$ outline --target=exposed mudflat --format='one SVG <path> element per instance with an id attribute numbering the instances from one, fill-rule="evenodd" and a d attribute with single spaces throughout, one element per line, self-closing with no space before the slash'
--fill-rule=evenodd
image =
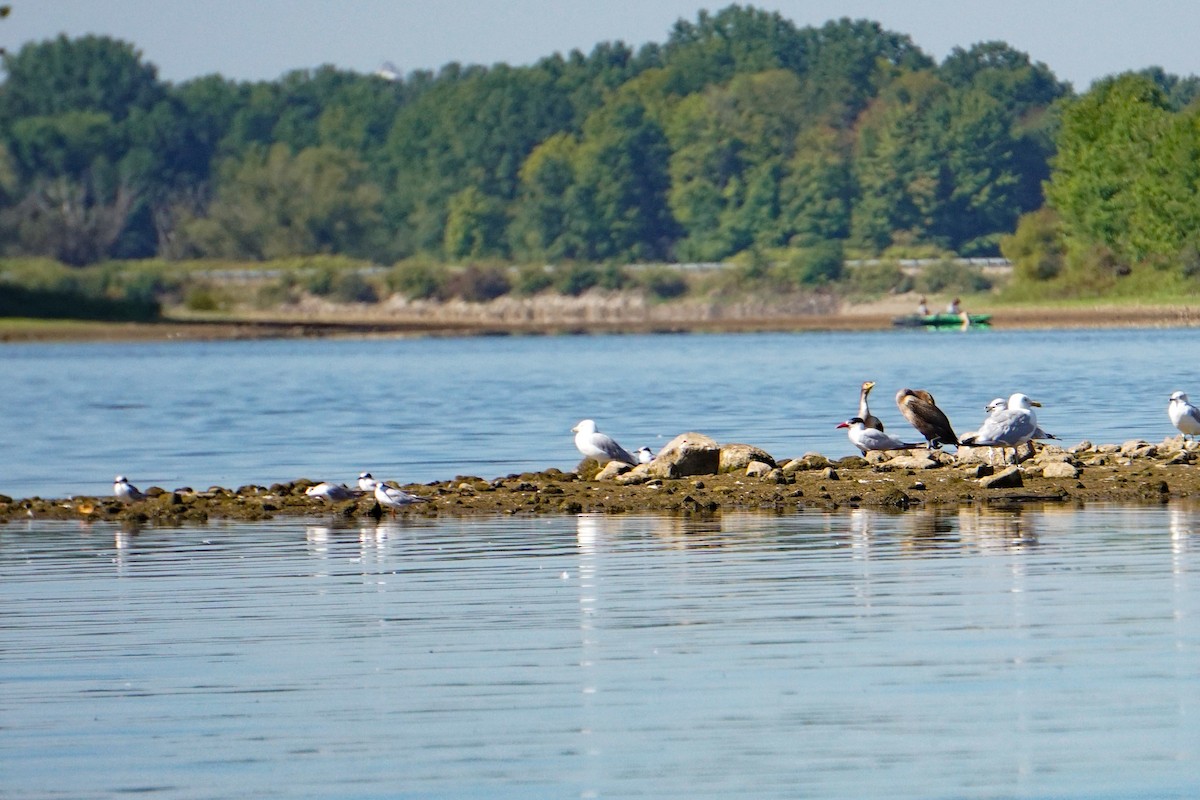
<path id="1" fill-rule="evenodd" d="M 1200 454 L 1197 444 L 1175 437 L 1156 444 L 1139 441 L 1095 446 L 1085 442 L 1071 448 L 1045 447 L 1016 467 L 1001 463 L 987 464 L 988 451 L 965 449 L 957 455 L 916 451 L 845 458 L 832 462 L 817 453 L 779 462 L 754 460 L 728 472 L 672 478 L 650 477 L 644 467 L 597 479 L 597 465 L 587 460 L 573 473 L 554 469 L 490 479 L 468 475 L 429 484 L 402 487 L 429 500 L 409 507 L 398 513 L 428 517 L 509 514 L 522 515 L 661 512 L 689 514 L 716 514 L 726 510 L 758 510 L 785 513 L 800 509 L 876 508 L 893 509 L 970 504 L 1015 505 L 1026 503 L 1163 503 L 1175 498 L 1200 497 L 1200 471 L 1194 466 Z M 389 515 L 370 494 L 333 505 L 306 496 L 305 489 L 315 481 L 302 479 L 267 487 L 146 489 L 148 499 L 127 504 L 110 497 L 37 498 L 15 499 L 0 496 L 0 523 L 29 519 L 111 520 L 146 525 L 176 525 L 213 519 L 258 520 L 281 515 L 321 518 L 376 519 Z"/>

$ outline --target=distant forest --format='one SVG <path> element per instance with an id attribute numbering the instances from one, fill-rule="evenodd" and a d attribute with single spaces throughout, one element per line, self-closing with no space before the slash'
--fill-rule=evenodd
<path id="1" fill-rule="evenodd" d="M 1109 78 L 1079 97 L 1046 66 L 998 41 L 953 50 L 939 65 L 904 36 L 870 21 L 843 19 L 801 29 L 778 14 L 736 5 L 675 24 L 665 42 L 634 50 L 618 42 L 546 58 L 529 67 L 446 65 L 438 71 L 386 77 L 322 68 L 295 71 L 271 82 L 233 82 L 215 74 L 175 85 L 161 81 L 133 44 L 95 35 L 29 43 L 3 57 L 6 76 L 0 88 L 0 247 L 5 255 L 41 255 L 77 266 L 110 259 L 270 259 L 329 253 L 387 264 L 416 256 L 457 263 L 476 259 L 523 263 L 708 262 L 748 253 L 834 248 L 846 256 L 917 250 L 975 256 L 1009 253 L 1029 281 L 1119 275 L 1146 266 L 1200 271 L 1200 82 L 1155 70 Z"/>

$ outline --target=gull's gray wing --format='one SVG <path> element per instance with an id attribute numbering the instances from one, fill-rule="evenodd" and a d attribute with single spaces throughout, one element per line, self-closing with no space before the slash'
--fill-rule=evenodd
<path id="1" fill-rule="evenodd" d="M 592 441 L 593 445 L 602 452 L 610 459 L 623 462 L 632 465 L 637 465 L 637 459 L 609 436 L 601 433 L 593 434 Z"/>

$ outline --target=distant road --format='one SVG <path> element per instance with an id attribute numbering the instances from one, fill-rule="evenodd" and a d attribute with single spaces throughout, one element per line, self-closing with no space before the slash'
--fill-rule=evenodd
<path id="1" fill-rule="evenodd" d="M 946 261 L 948 259 L 856 259 L 844 261 L 844 265 L 849 268 L 864 266 L 873 266 L 882 263 L 895 263 L 907 274 L 919 273 L 924 267 Z M 985 272 L 1006 272 L 1011 271 L 1013 264 L 1007 259 L 999 257 L 992 258 L 954 258 L 949 260 L 956 265 L 981 267 Z"/>

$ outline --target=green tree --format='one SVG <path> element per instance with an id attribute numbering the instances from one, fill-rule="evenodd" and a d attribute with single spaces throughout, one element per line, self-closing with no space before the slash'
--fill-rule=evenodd
<path id="1" fill-rule="evenodd" d="M 579 215 L 572 220 L 572 233 L 578 232 L 582 257 L 594 260 L 619 258 L 655 260 L 665 258 L 677 234 L 677 228 L 667 206 L 666 196 L 669 183 L 667 168 L 669 145 L 660 126 L 647 117 L 644 106 L 619 96 L 587 119 L 576 154 L 575 175 Z"/>
<path id="2" fill-rule="evenodd" d="M 1041 62 L 1032 62 L 1027 54 L 1016 50 L 1004 42 L 989 41 L 976 44 L 967 49 L 956 46 L 937 69 L 938 76 L 952 87 L 963 90 L 976 89 L 983 91 L 1003 106 L 1012 119 L 1018 120 L 1027 114 L 1036 112 L 1070 94 L 1070 85 L 1058 80 L 1048 66 Z"/>
<path id="3" fill-rule="evenodd" d="M 947 87 L 927 71 L 904 76 L 896 81 L 876 100 L 859 121 L 855 163 L 858 201 L 852 215 L 852 236 L 858 245 L 877 252 L 897 243 L 945 243 L 932 241 L 943 192 L 943 167 L 938 137 L 931 120 L 947 94 Z"/>
<path id="4" fill-rule="evenodd" d="M 576 185 L 574 171 L 575 152 L 579 144 L 574 136 L 562 133 L 550 137 L 533 151 L 522 166 L 520 173 L 521 190 L 514 207 L 510 236 L 514 253 L 527 260 L 540 259 L 558 260 L 571 257 L 581 251 L 581 242 L 572 239 L 572 220 L 576 215 L 573 205 L 575 201 Z"/>
<path id="5" fill-rule="evenodd" d="M 664 65 L 672 77 L 671 85 L 674 92 L 683 96 L 710 86 L 727 83 L 737 74 L 761 72 L 776 69 L 786 69 L 798 73 L 804 70 L 806 54 L 804 40 L 794 25 L 777 13 L 732 4 L 715 14 L 701 10 L 695 23 L 677 20 L 663 49 Z"/>
<path id="6" fill-rule="evenodd" d="M 781 182 L 781 217 L 787 224 L 785 241 L 803 246 L 813 246 L 822 242 L 847 239 L 850 232 L 851 211 L 855 196 L 850 154 L 845 135 L 829 126 L 817 126 L 802 133 L 793 156 L 786 165 L 785 176 Z"/>
<path id="7" fill-rule="evenodd" d="M 1161 131 L 1147 142 L 1141 169 L 1133 176 L 1132 198 L 1124 237 L 1120 240 L 1130 261 L 1147 260 L 1161 264 L 1167 261 L 1175 261 L 1184 250 L 1195 250 L 1200 241 L 1200 114 L 1200 108 L 1192 107 L 1185 111 L 1173 114 L 1163 122 Z"/>
<path id="8" fill-rule="evenodd" d="M 670 163 L 671 186 L 669 198 L 672 211 L 687 234 L 678 251 L 683 258 L 714 261 L 745 249 L 752 244 L 775 245 L 785 238 L 780 218 L 780 187 L 785 165 L 795 151 L 797 136 L 803 125 L 803 112 L 796 103 L 801 81 L 792 73 L 780 69 L 767 72 L 738 75 L 726 86 L 715 87 L 682 101 L 672 115 L 669 131 L 673 150 Z"/>
<path id="9" fill-rule="evenodd" d="M 21 197 L 5 215 L 21 252 L 51 256 L 71 265 L 84 265 L 108 256 L 121 236 L 138 201 L 138 188 L 129 171 L 113 161 L 128 152 L 124 129 L 103 112 L 71 111 L 52 116 L 22 117 L 11 126 L 9 144 Z"/>
<path id="10" fill-rule="evenodd" d="M 140 53 L 130 44 L 104 36 L 88 36 L 72 39 L 63 34 L 53 40 L 26 44 L 16 54 L 4 54 L 4 65 L 7 76 L 0 98 L 0 123 L 11 123 L 21 117 L 46 117 L 72 112 L 93 112 L 107 115 L 115 121 L 122 121 L 134 108 L 149 108 L 163 98 L 166 89 L 157 79 L 156 68 L 142 62 Z"/>
<path id="11" fill-rule="evenodd" d="M 489 196 L 510 204 L 518 194 L 520 166 L 539 143 L 565 128 L 574 114 L 569 99 L 551 76 L 541 71 L 501 67 L 469 70 L 459 79 L 442 81 L 398 112 L 384 151 L 390 193 L 387 213 L 392 226 L 401 233 L 400 250 L 439 253 L 444 244 L 448 200 L 458 192 L 472 185 Z"/>
<path id="12" fill-rule="evenodd" d="M 1064 109 L 1052 176 L 1046 188 L 1047 199 L 1060 215 L 1065 237 L 1084 247 L 1102 245 L 1126 263 L 1133 263 L 1148 255 L 1147 246 L 1129 226 L 1137 205 L 1145 200 L 1149 189 L 1143 179 L 1151 152 L 1169 126 L 1170 114 L 1166 97 L 1153 82 L 1142 76 L 1126 75 L 1100 83 Z"/>
<path id="13" fill-rule="evenodd" d="M 321 253 L 339 253 L 370 257 L 370 231 L 379 225 L 380 189 L 364 179 L 364 166 L 350 154 L 327 147 L 308 148 L 293 155 L 286 145 L 278 144 L 265 151 L 250 151 L 243 159 L 230 161 L 223 167 L 216 194 L 206 216 L 185 223 L 185 235 L 192 250 L 206 256 L 264 259 Z"/>
<path id="14" fill-rule="evenodd" d="M 980 90 L 954 90 L 928 71 L 899 77 L 859 120 L 855 166 L 859 198 L 854 211 L 853 231 L 858 244 L 879 251 L 892 244 L 924 244 L 974 254 L 995 252 L 998 234 L 1010 230 L 1021 210 L 1018 198 L 1019 181 L 1013 155 L 1014 146 L 1006 116 L 998 103 Z"/>
<path id="15" fill-rule="evenodd" d="M 475 187 L 467 187 L 449 199 L 444 249 L 446 255 L 455 258 L 490 256 L 503 256 L 507 254 L 504 237 L 506 222 L 503 204 L 496 199 L 489 197 Z"/>
<path id="16" fill-rule="evenodd" d="M 1019 177 L 1014 159 L 1014 146 L 1007 117 L 998 102 L 980 90 L 959 90 L 950 92 L 941 114 L 934 115 L 934 122 L 943 135 L 940 148 L 944 154 L 944 203 L 932 228 L 936 237 L 948 242 L 954 251 L 967 255 L 984 255 L 996 252 L 999 234 L 1012 230 L 1022 209 L 1018 200 Z"/>
<path id="17" fill-rule="evenodd" d="M 849 128 L 864 109 L 897 75 L 931 68 L 933 62 L 905 35 L 885 30 L 877 21 L 842 19 L 830 21 L 818 28 L 807 28 L 802 31 L 803 48 L 807 55 L 803 75 L 805 89 L 801 100 L 808 114 L 839 129 Z"/>
<path id="18" fill-rule="evenodd" d="M 1013 263 L 1015 279 L 1021 283 L 1035 283 L 1047 281 L 1057 277 L 1063 271 L 1065 254 L 1059 229 L 1060 220 L 1052 209 L 1044 208 L 1022 216 L 1013 234 L 1002 237 L 1000 244 L 1002 254 Z"/>

